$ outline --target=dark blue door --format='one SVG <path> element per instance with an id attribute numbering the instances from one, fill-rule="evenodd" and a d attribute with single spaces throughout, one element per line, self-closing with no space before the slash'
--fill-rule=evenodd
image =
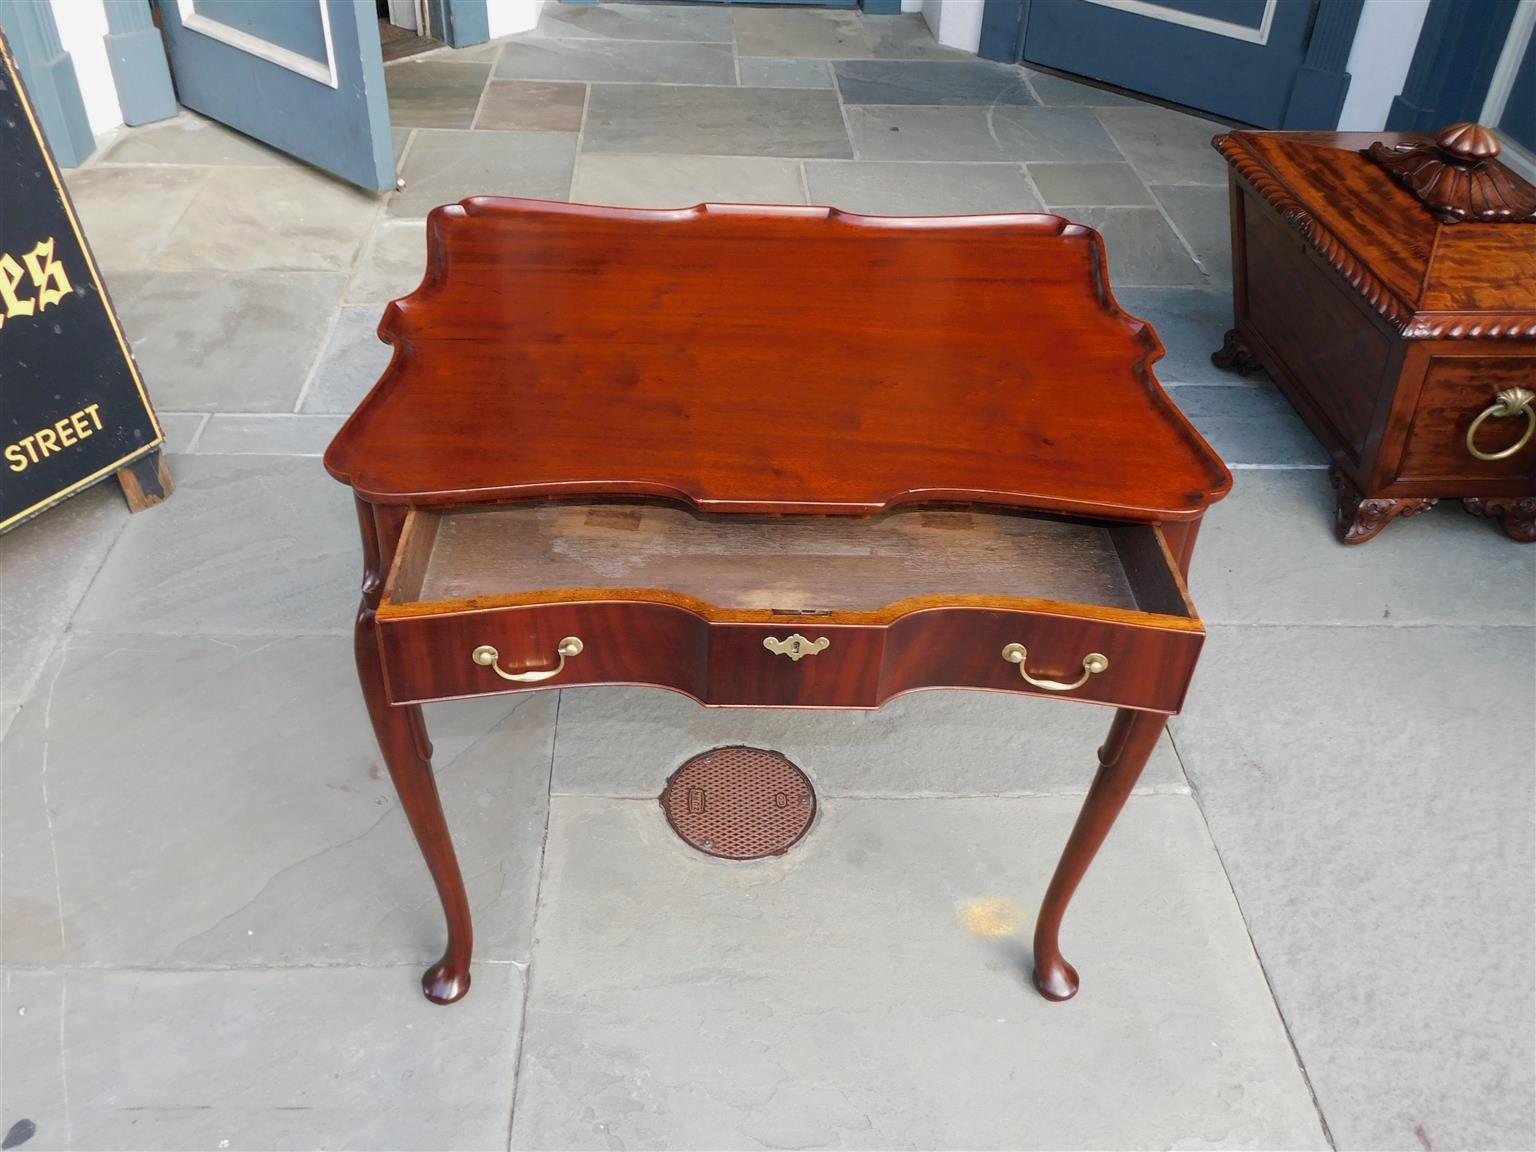
<path id="1" fill-rule="evenodd" d="M 1362 0 L 1024 0 L 1017 8 L 1014 59 L 1088 77 L 1230 119 L 1269 128 L 1333 128 L 1349 81 L 1344 70 Z M 982 54 L 997 58 L 996 43 L 1007 27 L 1007 3 L 988 0 Z"/>

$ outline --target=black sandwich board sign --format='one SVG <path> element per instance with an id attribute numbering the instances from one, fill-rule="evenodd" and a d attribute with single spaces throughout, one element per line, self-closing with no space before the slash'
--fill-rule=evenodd
<path id="1" fill-rule="evenodd" d="M 158 464 L 161 429 L 21 80 L 8 43 L 0 35 L 0 530 L 10 527 L 62 499 L 137 462 Z M 164 495 L 154 469 L 138 468 L 123 480 L 131 508 L 141 496 L 146 506 Z"/>

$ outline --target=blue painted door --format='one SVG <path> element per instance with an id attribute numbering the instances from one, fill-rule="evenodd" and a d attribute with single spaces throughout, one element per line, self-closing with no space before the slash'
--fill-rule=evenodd
<path id="1" fill-rule="evenodd" d="M 395 186 L 395 172 L 377 17 L 373 0 L 161 0 L 160 8 L 177 96 L 182 104 L 362 187 L 382 192 Z"/>
<path id="2" fill-rule="evenodd" d="M 1018 57 L 1025 62 L 1086 76 L 1158 98 L 1263 127 L 1333 127 L 1349 80 L 1343 69 L 1360 9 L 1360 0 L 1026 0 L 1018 13 Z M 1328 36 L 1308 57 L 1314 35 Z"/>

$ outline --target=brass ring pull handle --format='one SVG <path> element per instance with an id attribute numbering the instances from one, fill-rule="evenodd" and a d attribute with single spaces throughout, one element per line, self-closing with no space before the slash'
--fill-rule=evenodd
<path id="1" fill-rule="evenodd" d="M 1531 439 L 1536 430 L 1536 392 L 1522 387 L 1515 387 L 1498 391 L 1493 403 L 1483 410 L 1473 421 L 1466 434 L 1466 448 L 1472 456 L 1483 461 L 1497 461 L 1509 458 L 1522 449 Z M 1518 441 L 1506 449 L 1493 453 L 1484 452 L 1477 447 L 1475 441 L 1481 425 L 1489 418 L 1508 418 L 1522 413 L 1526 419 L 1525 431 Z"/>
<path id="2" fill-rule="evenodd" d="M 470 656 L 475 664 L 491 668 L 497 675 L 505 680 L 522 683 L 534 683 L 548 680 L 560 674 L 565 665 L 566 658 L 579 655 L 585 646 L 579 637 L 569 636 L 558 642 L 557 649 L 559 661 L 555 668 L 517 673 L 509 673 L 498 667 L 499 653 L 494 646 L 482 645 L 475 648 Z"/>
<path id="3" fill-rule="evenodd" d="M 764 638 L 763 645 L 769 651 L 779 655 L 786 655 L 793 661 L 797 662 L 804 657 L 817 654 L 830 646 L 830 640 L 824 636 L 812 641 L 800 634 L 796 633 L 782 639 L 770 636 Z"/>
<path id="4" fill-rule="evenodd" d="M 1055 692 L 1067 692 L 1082 687 L 1092 675 L 1105 671 L 1109 665 L 1108 658 L 1099 653 L 1090 653 L 1082 659 L 1083 674 L 1079 679 L 1071 683 L 1047 679 L 1038 679 L 1030 675 L 1026 668 L 1027 650 L 1022 644 L 1010 643 L 1002 651 L 1002 658 L 1017 665 L 1024 681 L 1035 687 Z"/>

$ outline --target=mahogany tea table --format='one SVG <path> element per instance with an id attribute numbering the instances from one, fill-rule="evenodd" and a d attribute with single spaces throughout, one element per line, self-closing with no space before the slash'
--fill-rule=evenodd
<path id="1" fill-rule="evenodd" d="M 355 491 L 365 562 L 355 646 L 359 676 L 379 744 L 448 920 L 446 953 L 422 977 L 428 999 L 448 1004 L 469 989 L 472 932 L 469 905 L 434 781 L 421 702 L 580 685 L 635 684 L 669 688 L 712 706 L 875 708 L 897 694 L 930 687 L 983 689 L 1089 701 L 1116 709 L 1092 785 L 1047 891 L 1034 933 L 1035 986 L 1053 1001 L 1073 996 L 1079 977 L 1057 947 L 1064 910 L 1186 691 L 1205 633 L 1184 585 L 1201 515 L 1231 487 L 1227 469 L 1170 401 L 1150 371 L 1164 350 L 1150 326 L 1121 312 L 1109 292 L 1104 243 L 1095 231 L 1051 215 L 875 219 L 817 207 L 706 205 L 674 212 L 476 197 L 430 214 L 427 275 L 418 290 L 386 307 L 379 334 L 395 349 L 389 368 L 328 448 L 326 468 Z"/>

